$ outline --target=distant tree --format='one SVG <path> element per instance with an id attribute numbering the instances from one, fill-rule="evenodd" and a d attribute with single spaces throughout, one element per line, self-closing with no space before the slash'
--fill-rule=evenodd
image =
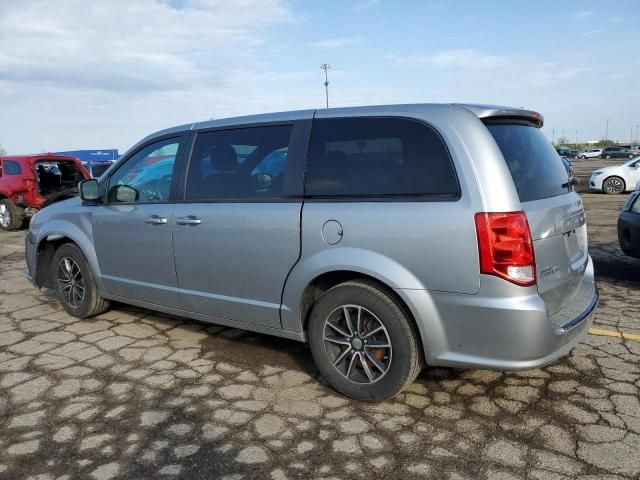
<path id="1" fill-rule="evenodd" d="M 569 143 L 569 139 L 566 137 L 562 137 L 562 136 L 558 138 L 555 143 L 556 146 L 567 146 Z"/>
<path id="2" fill-rule="evenodd" d="M 0 156 L 2 156 L 6 155 L 6 151 L 0 144 Z"/>
<path id="3" fill-rule="evenodd" d="M 604 139 L 595 144 L 598 147 L 604 147 L 615 146 L 616 143 L 614 141 L 610 140 L 604 140 Z"/>

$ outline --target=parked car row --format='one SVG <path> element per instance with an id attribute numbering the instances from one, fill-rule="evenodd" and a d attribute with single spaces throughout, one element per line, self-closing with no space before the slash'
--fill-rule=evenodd
<path id="1" fill-rule="evenodd" d="M 569 158 L 578 158 L 582 159 L 597 158 L 607 159 L 616 158 L 628 158 L 630 159 L 640 155 L 640 150 L 630 146 L 614 146 L 616 147 L 595 148 L 583 150 L 573 150 L 566 147 L 555 148 L 559 155 L 568 157 Z"/>

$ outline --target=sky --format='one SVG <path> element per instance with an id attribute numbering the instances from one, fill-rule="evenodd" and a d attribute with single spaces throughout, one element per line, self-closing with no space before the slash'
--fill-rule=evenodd
<path id="1" fill-rule="evenodd" d="M 433 102 L 438 103 L 463 102 L 503 104 L 536 110 L 545 116 L 544 132 L 550 139 L 564 136 L 581 141 L 602 139 L 609 118 L 608 138 L 629 143 L 640 121 L 640 0 L 591 1 L 587 0 L 516 2 L 509 0 L 404 1 L 376 0 L 311 1 L 293 0 L 0 0 L 0 145 L 10 154 L 116 147 L 122 152 L 145 136 L 162 128 L 214 118 L 297 109 L 324 108 L 323 63 L 330 63 L 330 106 Z"/>

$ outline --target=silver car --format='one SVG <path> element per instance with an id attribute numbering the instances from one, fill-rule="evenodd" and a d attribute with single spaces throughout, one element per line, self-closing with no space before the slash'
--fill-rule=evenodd
<path id="1" fill-rule="evenodd" d="M 558 155 L 540 130 L 544 119 L 536 112 L 506 107 L 445 104 L 424 104 L 299 111 L 210 121 L 171 128 L 144 138 L 99 178 L 80 184 L 81 197 L 54 204 L 34 216 L 25 244 L 29 276 L 36 286 L 53 288 L 65 309 L 74 316 L 87 317 L 103 312 L 113 300 L 195 319 L 308 342 L 319 371 L 335 389 L 358 400 L 379 401 L 391 398 L 416 378 L 423 365 L 472 368 L 525 369 L 540 367 L 568 353 L 589 329 L 598 298 L 587 241 L 584 207 Z"/>

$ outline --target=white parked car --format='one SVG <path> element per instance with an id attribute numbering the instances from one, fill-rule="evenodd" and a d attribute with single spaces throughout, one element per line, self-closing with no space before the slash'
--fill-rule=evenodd
<path id="1" fill-rule="evenodd" d="M 589 149 L 591 150 L 586 150 L 580 154 L 580 158 L 584 159 L 591 158 L 597 158 L 601 155 L 602 151 L 602 149 Z"/>
<path id="2" fill-rule="evenodd" d="M 633 191 L 640 182 L 640 157 L 636 157 L 621 165 L 605 167 L 597 170 L 592 173 L 589 182 L 589 190 L 603 191 L 608 194 L 618 194 L 627 191 Z"/>

